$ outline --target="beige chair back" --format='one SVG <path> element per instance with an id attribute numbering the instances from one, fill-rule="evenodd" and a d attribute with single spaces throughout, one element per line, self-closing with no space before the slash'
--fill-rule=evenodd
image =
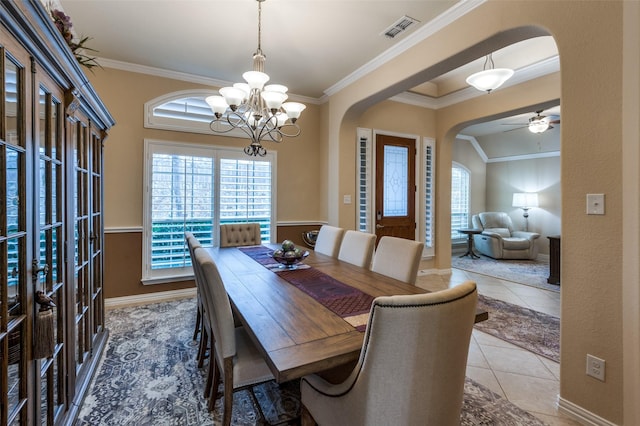
<path id="1" fill-rule="evenodd" d="M 309 413 L 319 425 L 459 425 L 463 397 L 467 358 L 476 309 L 477 297 L 476 284 L 470 280 L 450 289 L 426 294 L 377 297 L 373 303 L 359 360 L 351 375 L 341 384 L 332 384 L 315 375 L 305 376 L 301 382 L 303 414 Z"/>
<path id="2" fill-rule="evenodd" d="M 202 273 L 204 283 L 203 288 L 203 295 L 205 299 L 205 307 L 208 312 L 210 323 L 212 327 L 216 342 L 216 355 L 222 359 L 236 354 L 234 329 L 235 327 L 233 317 L 229 300 L 217 267 L 209 253 L 205 250 L 195 250 L 196 261 Z"/>
<path id="3" fill-rule="evenodd" d="M 395 237 L 383 236 L 380 240 L 374 255 L 371 269 L 375 272 L 391 277 L 410 284 L 415 284 L 421 257 L 424 245 L 422 242 Z"/>
<path id="4" fill-rule="evenodd" d="M 352 230 L 347 230 L 344 234 L 339 250 L 338 259 L 368 269 L 370 268 L 375 246 L 376 235 Z"/>
<path id="5" fill-rule="evenodd" d="M 322 225 L 319 231 L 313 251 L 333 257 L 337 257 L 339 252 L 340 247 L 344 232 L 342 228 L 326 225 Z"/>
<path id="6" fill-rule="evenodd" d="M 220 247 L 233 247 L 244 246 L 261 245 L 261 238 L 260 225 L 257 223 L 233 223 L 231 224 L 224 224 L 220 225 Z"/>

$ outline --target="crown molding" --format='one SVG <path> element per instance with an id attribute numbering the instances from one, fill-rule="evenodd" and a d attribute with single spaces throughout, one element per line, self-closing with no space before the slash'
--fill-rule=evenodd
<path id="1" fill-rule="evenodd" d="M 405 92 L 390 98 L 390 100 L 421 107 L 435 109 L 439 109 L 453 105 L 467 100 L 486 95 L 487 94 L 472 87 L 465 88 L 448 94 L 439 98 L 435 98 L 410 92 Z M 513 77 L 503 84 L 499 90 L 519 84 L 537 78 L 557 72 L 560 70 L 559 56 L 557 55 L 538 62 L 521 68 L 516 70 Z"/>
<path id="2" fill-rule="evenodd" d="M 137 64 L 119 61 L 106 58 L 96 58 L 96 61 L 104 68 L 108 68 L 131 72 L 160 77 L 176 80 L 218 87 L 224 87 L 233 85 L 233 82 L 226 81 L 187 73 L 169 70 Z M 318 105 L 322 103 L 320 99 L 289 93 L 289 99 L 299 102 Z"/>
<path id="3" fill-rule="evenodd" d="M 470 142 L 484 163 L 494 163 L 512 161 L 527 160 L 544 158 L 557 157 L 561 155 L 561 151 L 551 151 L 527 154 L 493 158 L 489 158 L 479 144 L 476 138 L 472 136 L 461 134 L 459 134 L 455 137 Z"/>

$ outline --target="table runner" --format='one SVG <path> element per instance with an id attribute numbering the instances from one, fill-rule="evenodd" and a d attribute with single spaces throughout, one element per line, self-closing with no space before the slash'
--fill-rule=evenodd
<path id="1" fill-rule="evenodd" d="M 307 294 L 322 305 L 346 321 L 359 331 L 365 330 L 370 310 L 374 297 L 348 285 L 306 264 L 307 267 L 292 270 L 282 269 L 277 274 L 286 281 Z M 272 257 L 273 250 L 264 246 L 241 247 L 239 250 L 267 268 L 273 270 L 275 265 L 279 265 Z"/>

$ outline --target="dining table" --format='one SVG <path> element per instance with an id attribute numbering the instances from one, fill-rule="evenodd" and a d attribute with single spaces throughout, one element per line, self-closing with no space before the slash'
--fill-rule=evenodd
<path id="1" fill-rule="evenodd" d="M 278 383 L 290 381 L 312 373 L 328 372 L 346 365 L 353 365 L 358 358 L 362 346 L 371 303 L 375 297 L 381 296 L 426 293 L 427 290 L 308 249 L 307 258 L 293 268 L 286 268 L 276 262 L 270 254 L 281 246 L 273 243 L 258 246 L 217 248 L 207 248 L 216 264 L 229 297 L 234 314 L 244 327 L 256 346 L 260 350 Z M 476 322 L 488 319 L 487 311 L 477 309 Z"/>

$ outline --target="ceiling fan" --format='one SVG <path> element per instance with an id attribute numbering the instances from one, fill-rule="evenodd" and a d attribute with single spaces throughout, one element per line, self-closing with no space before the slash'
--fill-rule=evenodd
<path id="1" fill-rule="evenodd" d="M 509 124 L 505 123 L 502 125 L 507 125 L 514 126 L 512 125 L 521 126 L 513 129 L 507 130 L 505 132 L 516 130 L 526 127 L 533 133 L 541 133 L 547 130 L 555 128 L 551 124 L 559 124 L 560 120 L 559 116 L 545 116 L 540 114 L 544 111 L 542 110 L 537 110 L 535 116 L 531 117 L 527 123 L 515 123 Z"/>

